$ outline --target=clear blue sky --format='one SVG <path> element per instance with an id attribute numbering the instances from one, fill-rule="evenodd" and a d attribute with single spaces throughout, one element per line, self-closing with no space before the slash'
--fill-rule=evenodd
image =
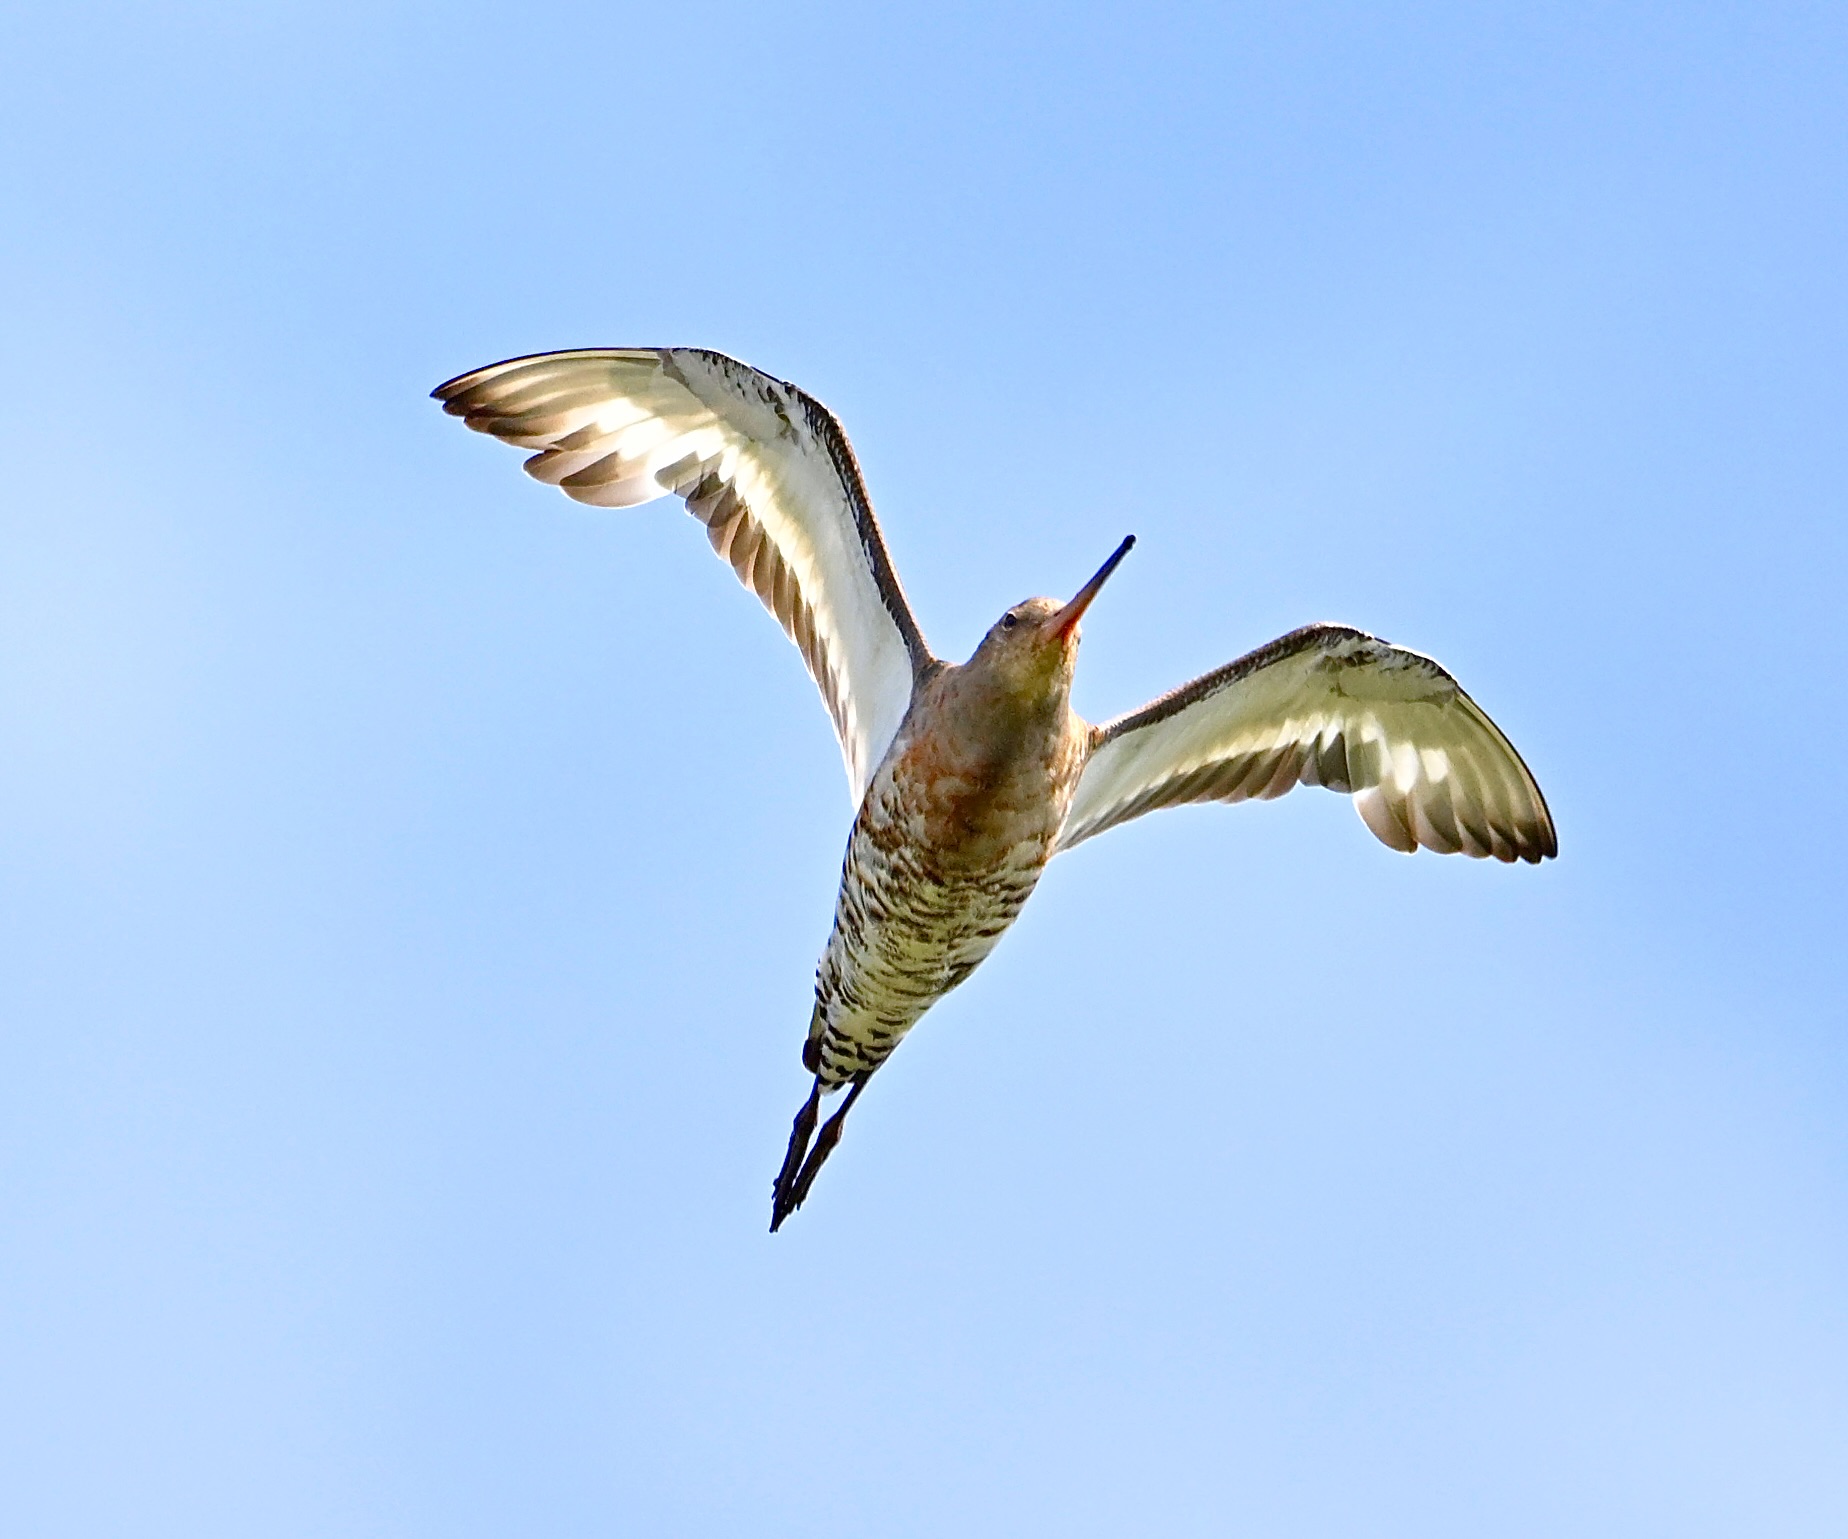
<path id="1" fill-rule="evenodd" d="M 1848 1530 L 1848 1049 L 1844 1039 L 1844 486 L 1848 484 L 1848 21 L 1819 5 L 509 6 L 279 4 L 14 7 L 0 25 L 0 1338 L 0 1531 L 23 1536 L 1258 1536 L 1306 1539 L 1839 1535 Z M 1107 717 L 1308 619 L 1344 620 L 1439 656 L 1510 733 L 1551 798 L 1563 857 L 1540 871 L 1387 852 L 1332 795 L 1152 816 L 1056 862 L 1018 928 L 880 1074 L 808 1208 L 771 1239 L 767 1188 L 806 1081 L 796 1057 L 850 813 L 828 724 L 795 655 L 670 505 L 609 515 L 572 507 L 426 400 L 440 379 L 504 356 L 559 347 L 672 342 L 718 347 L 812 389 L 844 418 L 929 639 L 954 658 L 1011 602 L 1071 590 L 1127 531 L 1141 542 L 1088 621 L 1076 703 Z"/>

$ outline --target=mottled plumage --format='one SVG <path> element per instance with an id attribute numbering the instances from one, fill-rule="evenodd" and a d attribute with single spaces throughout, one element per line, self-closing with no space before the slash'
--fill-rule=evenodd
<path id="1" fill-rule="evenodd" d="M 1342 625 L 1309 625 L 1099 728 L 1086 725 L 1068 706 L 1080 617 L 1134 541 L 1125 542 L 1070 603 L 1033 598 L 1009 610 L 962 666 L 935 658 L 905 600 L 844 432 L 807 393 L 722 355 L 698 349 L 611 349 L 550 354 L 493 365 L 440 386 L 434 395 L 471 427 L 534 451 L 527 471 L 591 506 L 628 507 L 676 493 L 705 527 L 715 549 L 774 614 L 809 666 L 837 730 L 856 808 L 832 930 L 817 969 L 814 1009 L 802 1057 L 814 1080 L 773 1188 L 773 1231 L 804 1199 L 861 1089 L 924 1012 L 974 970 L 1015 920 L 1053 853 L 1160 806 L 1276 797 L 1300 783 L 1348 793 L 1369 829 L 1387 846 L 1538 863 L 1558 848 L 1541 791 L 1506 738 L 1437 662 Z M 816 1131 L 823 1094 L 849 1088 L 836 1114 Z"/>
<path id="2" fill-rule="evenodd" d="M 923 685 L 863 801 L 849 840 L 834 926 L 818 969 L 816 1006 L 804 1059 L 828 1090 L 878 1066 L 928 1007 L 969 975 L 1014 921 L 1054 851 L 1089 745 L 1089 728 L 1068 708 L 1069 669 L 1059 669 L 1038 699 L 998 688 L 980 651 L 969 666 L 937 669 Z M 983 643 L 990 654 L 1006 645 L 1004 633 Z"/>

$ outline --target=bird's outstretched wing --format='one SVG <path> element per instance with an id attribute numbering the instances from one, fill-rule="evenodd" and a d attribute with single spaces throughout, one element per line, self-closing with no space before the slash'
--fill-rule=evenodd
<path id="1" fill-rule="evenodd" d="M 603 349 L 552 353 L 498 363 L 444 383 L 432 395 L 470 427 L 536 453 L 524 463 L 529 474 L 592 506 L 622 509 L 675 493 L 706 527 L 712 546 L 774 615 L 805 658 L 835 724 L 856 806 L 908 708 L 915 679 L 933 660 L 893 569 L 848 440 L 833 415 L 804 391 L 715 352 L 697 349 Z"/>
<path id="2" fill-rule="evenodd" d="M 1369 830 L 1393 849 L 1410 852 L 1420 845 L 1439 852 L 1535 863 L 1558 852 L 1554 826 L 1538 786 L 1515 750 L 1491 720 L 1435 661 L 1348 627 L 1316 624 L 1296 631 L 1099 729 L 1061 836 L 1060 849 L 1153 809 L 1189 802 L 1275 797 L 1302 783 L 1350 793 Z"/>

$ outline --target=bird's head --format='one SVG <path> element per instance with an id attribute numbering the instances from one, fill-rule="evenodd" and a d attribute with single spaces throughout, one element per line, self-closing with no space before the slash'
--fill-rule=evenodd
<path id="1" fill-rule="evenodd" d="M 990 675 L 1009 693 L 1030 698 L 1044 696 L 1061 684 L 1069 684 L 1080 637 L 1079 621 L 1101 588 L 1134 544 L 1134 536 L 1127 536 L 1098 571 L 1068 603 L 1039 596 L 1011 607 L 986 634 L 968 665 Z"/>

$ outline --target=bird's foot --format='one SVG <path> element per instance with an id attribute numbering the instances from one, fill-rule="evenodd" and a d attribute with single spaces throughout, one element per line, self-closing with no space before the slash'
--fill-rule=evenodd
<path id="1" fill-rule="evenodd" d="M 855 1077 L 841 1106 L 823 1126 L 784 1197 L 779 1189 L 778 1211 L 773 1216 L 772 1232 L 785 1217 L 804 1202 L 819 1170 L 840 1141 L 846 1116 L 866 1083 L 871 1071 L 864 1071 Z"/>
<path id="2" fill-rule="evenodd" d="M 773 1184 L 773 1214 L 770 1229 L 773 1234 L 801 1199 L 791 1195 L 813 1136 L 819 1112 L 821 1085 L 818 1075 L 810 1094 L 795 1118 L 784 1162 Z"/>

